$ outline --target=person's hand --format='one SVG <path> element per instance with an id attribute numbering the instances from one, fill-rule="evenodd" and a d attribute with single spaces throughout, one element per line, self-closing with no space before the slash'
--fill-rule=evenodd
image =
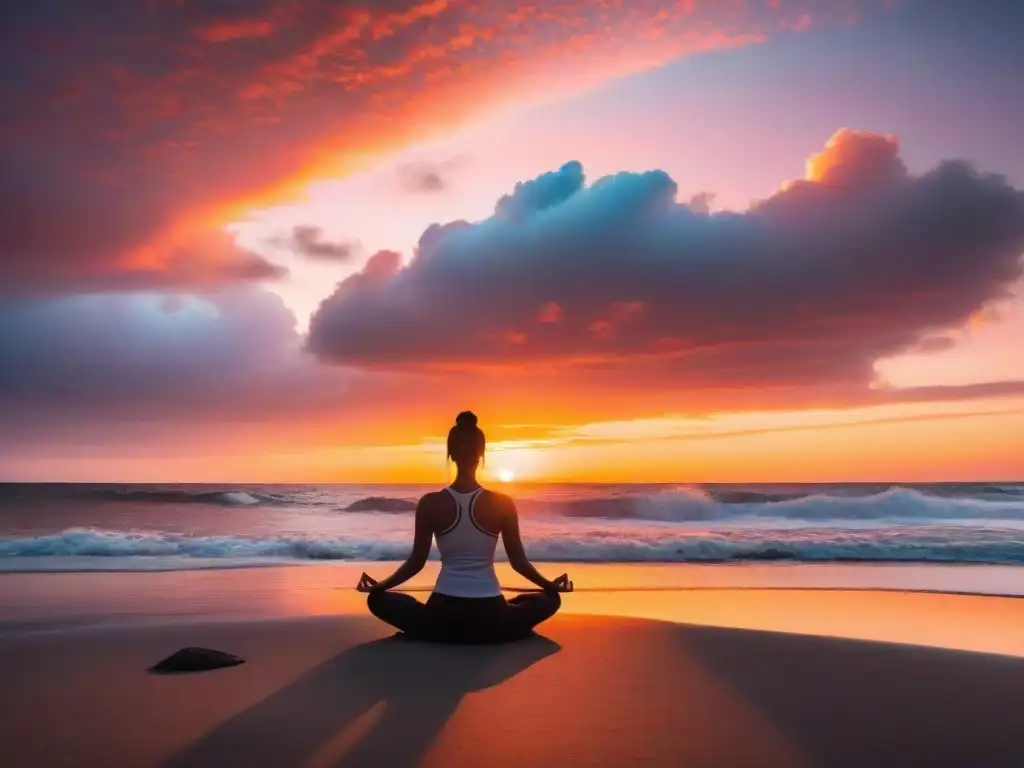
<path id="1" fill-rule="evenodd" d="M 557 592 L 570 592 L 574 591 L 574 586 L 573 582 L 569 580 L 568 575 L 564 573 L 551 582 L 551 590 Z"/>
<path id="2" fill-rule="evenodd" d="M 357 585 L 356 590 L 362 592 L 369 592 L 373 590 L 373 588 L 377 586 L 378 582 L 364 572 L 361 576 Z"/>

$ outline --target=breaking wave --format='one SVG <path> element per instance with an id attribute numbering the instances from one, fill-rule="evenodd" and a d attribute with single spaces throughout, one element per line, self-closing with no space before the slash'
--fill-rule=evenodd
<path id="1" fill-rule="evenodd" d="M 415 511 L 417 504 L 415 500 L 387 497 L 378 497 L 374 496 L 360 499 L 346 506 L 344 511 L 359 512 L 386 512 L 390 513 Z"/>
<path id="2" fill-rule="evenodd" d="M 610 489 L 566 499 L 525 489 L 515 499 L 522 512 L 552 517 L 675 522 L 683 523 L 739 520 L 870 521 L 893 520 L 925 521 L 1024 520 L 1024 484 L 955 484 L 951 483 L 913 486 L 862 485 L 763 488 L 682 486 L 672 489 L 631 489 L 625 492 Z M 52 487 L 0 486 L 0 501 L 13 498 L 16 502 L 33 494 L 72 501 L 132 502 L 146 504 L 182 504 L 230 507 L 288 507 L 299 510 L 397 514 L 414 512 L 417 502 L 409 494 L 355 496 L 343 489 L 308 487 L 193 486 L 189 487 L 132 486 Z"/>
<path id="3" fill-rule="evenodd" d="M 612 535 L 607 532 L 568 531 L 527 542 L 531 558 L 538 561 L 598 562 L 665 562 L 718 563 L 758 561 L 1024 564 L 1024 533 L 1020 530 L 931 525 L 864 530 L 818 529 L 705 532 L 686 534 L 668 530 L 637 532 L 624 529 Z M 408 540 L 292 537 L 191 536 L 165 532 L 124 532 L 77 527 L 50 535 L 0 539 L 0 558 L 49 557 L 145 558 L 164 557 L 222 559 L 226 568 L 239 559 L 272 558 L 295 561 L 398 560 L 408 555 Z"/>
<path id="4" fill-rule="evenodd" d="M 92 489 L 81 494 L 85 498 L 110 501 L 124 501 L 162 503 L 188 503 L 227 506 L 244 506 L 273 505 L 287 503 L 288 499 L 282 495 L 254 491 L 230 490 L 204 491 L 133 489 Z"/>
<path id="5" fill-rule="evenodd" d="M 1024 520 L 1024 497 L 1005 491 L 1006 500 L 994 500 L 962 496 L 940 496 L 916 490 L 898 487 L 867 495 L 820 494 L 798 495 L 727 492 L 723 496 L 742 494 L 742 498 L 725 500 L 714 493 L 697 488 L 687 488 L 644 495 L 583 499 L 561 502 L 550 510 L 556 514 L 569 517 L 585 517 L 675 522 L 699 522 L 753 518 L 769 518 L 814 521 L 839 520 Z"/>

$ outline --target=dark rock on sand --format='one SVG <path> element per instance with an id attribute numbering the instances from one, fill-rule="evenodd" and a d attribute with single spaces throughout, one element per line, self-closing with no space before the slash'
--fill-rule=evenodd
<path id="1" fill-rule="evenodd" d="M 244 659 L 229 653 L 217 650 L 198 647 L 187 647 L 181 649 L 154 665 L 149 671 L 159 674 L 169 674 L 205 671 L 239 665 L 245 663 Z"/>

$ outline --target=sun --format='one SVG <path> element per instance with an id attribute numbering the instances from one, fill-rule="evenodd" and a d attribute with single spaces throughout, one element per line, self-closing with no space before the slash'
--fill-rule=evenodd
<path id="1" fill-rule="evenodd" d="M 515 471 L 507 468 L 498 470 L 497 475 L 498 480 L 503 483 L 509 483 L 514 481 L 516 477 Z"/>

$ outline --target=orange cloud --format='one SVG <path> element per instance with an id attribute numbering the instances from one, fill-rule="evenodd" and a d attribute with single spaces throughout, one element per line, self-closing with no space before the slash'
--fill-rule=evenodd
<path id="1" fill-rule="evenodd" d="M 806 164 L 805 178 L 810 181 L 826 184 L 852 184 L 865 177 L 902 173 L 905 169 L 899 158 L 899 139 L 894 135 L 852 130 L 845 128 L 838 131 L 830 138 L 821 152 L 811 155 Z"/>
<path id="2" fill-rule="evenodd" d="M 15 69 L 8 80 L 22 84 L 0 124 L 4 134 L 18 133 L 20 143 L 2 149 L 4 196 L 18 199 L 17 208 L 0 213 L 0 280 L 54 287 L 54 280 L 71 262 L 116 285 L 118 272 L 145 263 L 159 284 L 159 265 L 174 260 L 201 227 L 216 229 L 251 207 L 298 196 L 307 180 L 348 173 L 374 156 L 466 120 L 498 104 L 552 98 L 691 52 L 744 44 L 761 39 L 790 23 L 805 25 L 805 3 L 784 0 L 773 7 L 665 0 L 486 3 L 475 0 L 397 0 L 393 3 L 340 4 L 325 1 L 257 0 L 232 15 L 220 4 L 201 1 L 159 5 L 145 12 L 97 17 L 72 4 L 56 17 L 13 11 Z M 54 57 L 27 44 L 44 32 L 62 40 L 61 56 Z M 812 23 L 824 24 L 847 18 L 845 9 L 816 11 Z M 851 0 L 842 6 L 877 7 L 882 0 Z M 63 222 L 59 231 L 37 225 L 46 220 Z M 105 40 L 100 53 L 90 41 L 96 36 Z M 210 259 L 198 253 L 199 266 Z"/>
<path id="3" fill-rule="evenodd" d="M 229 21 L 215 21 L 205 26 L 196 29 L 195 34 L 200 40 L 210 43 L 224 43 L 244 39 L 265 38 L 275 33 L 278 27 L 274 20 L 267 18 L 252 18 Z"/>

